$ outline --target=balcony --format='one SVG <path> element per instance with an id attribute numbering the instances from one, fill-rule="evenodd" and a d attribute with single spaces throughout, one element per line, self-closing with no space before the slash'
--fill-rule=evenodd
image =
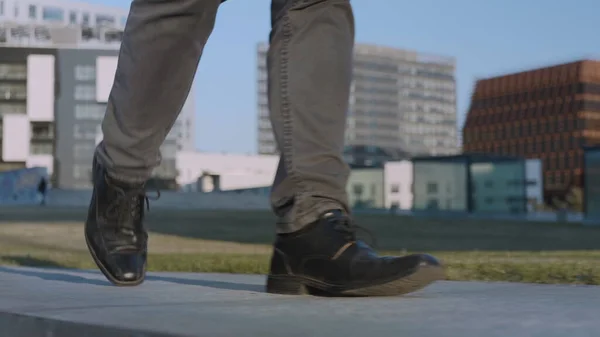
<path id="1" fill-rule="evenodd" d="M 0 101 L 22 101 L 26 100 L 27 96 L 27 90 L 26 85 L 22 84 L 0 84 Z"/>
<path id="2" fill-rule="evenodd" d="M 53 141 L 55 137 L 53 124 L 48 123 L 32 123 L 31 128 L 31 140 L 38 142 L 46 142 Z"/>

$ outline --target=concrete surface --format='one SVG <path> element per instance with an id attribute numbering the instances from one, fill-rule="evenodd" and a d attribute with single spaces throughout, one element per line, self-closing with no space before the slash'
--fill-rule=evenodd
<path id="1" fill-rule="evenodd" d="M 110 286 L 98 272 L 6 267 L 0 267 L 0 335 L 14 337 L 98 337 L 235 336 L 338 337 L 361 336 L 428 337 L 432 336 L 449 337 L 561 337 L 598 336 L 600 329 L 600 287 L 539 285 L 495 283 L 440 282 L 420 292 L 402 297 L 386 298 L 322 298 L 307 296 L 280 296 L 263 293 L 264 276 L 173 273 L 150 273 L 146 283 L 136 288 L 121 288 Z"/>

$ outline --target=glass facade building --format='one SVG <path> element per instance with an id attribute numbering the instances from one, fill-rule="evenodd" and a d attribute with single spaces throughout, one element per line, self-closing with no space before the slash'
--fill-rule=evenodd
<path id="1" fill-rule="evenodd" d="M 413 158 L 413 210 L 431 212 L 437 211 L 487 213 L 525 213 L 527 209 L 525 160 L 519 158 L 465 155 L 426 157 Z"/>
<path id="2" fill-rule="evenodd" d="M 586 219 L 596 220 L 600 220 L 600 146 L 595 147 L 591 147 L 585 148 L 583 158 L 584 172 L 583 207 Z"/>

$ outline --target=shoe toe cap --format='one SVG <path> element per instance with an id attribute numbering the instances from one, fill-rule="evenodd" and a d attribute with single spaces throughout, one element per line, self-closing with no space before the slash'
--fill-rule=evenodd
<path id="1" fill-rule="evenodd" d="M 122 282 L 135 282 L 143 279 L 145 270 L 145 258 L 142 254 L 136 253 L 119 253 L 112 256 L 110 265 L 111 273 L 116 280 Z"/>

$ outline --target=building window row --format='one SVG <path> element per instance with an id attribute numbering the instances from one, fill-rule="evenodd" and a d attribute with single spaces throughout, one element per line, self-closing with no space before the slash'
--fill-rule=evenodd
<path id="1" fill-rule="evenodd" d="M 479 99 L 475 98 L 472 103 L 471 109 L 484 109 L 535 101 L 553 99 L 559 97 L 572 96 L 578 94 L 593 94 L 600 95 L 600 84 L 590 83 L 578 83 L 576 84 L 566 85 L 543 88 L 529 91 L 495 97 Z"/>
<path id="2" fill-rule="evenodd" d="M 54 147 L 52 143 L 50 142 L 32 142 L 30 145 L 30 154 L 35 155 L 52 155 L 53 153 Z"/>
<path id="3" fill-rule="evenodd" d="M 533 120 L 517 122 L 498 126 L 473 128 L 466 129 L 464 133 L 464 139 L 465 143 L 492 141 L 499 141 L 516 138 L 524 137 L 528 137 L 559 132 L 567 132 L 581 130 L 585 128 L 586 124 L 585 120 L 581 118 L 574 118 L 570 115 L 566 118 L 558 117 L 539 120 Z"/>
<path id="4" fill-rule="evenodd" d="M 78 81 L 88 81 L 95 80 L 96 76 L 96 69 L 94 65 L 77 65 L 75 68 L 75 79 Z"/>
<path id="5" fill-rule="evenodd" d="M 76 119 L 83 120 L 102 120 L 104 116 L 106 107 L 104 104 L 76 104 L 74 110 L 74 114 Z"/>
<path id="6" fill-rule="evenodd" d="M 537 106 L 524 108 L 517 108 L 509 106 L 501 110 L 497 109 L 471 110 L 468 118 L 467 123 L 474 126 L 479 125 L 486 125 L 525 119 L 537 119 L 551 115 L 563 115 L 574 112 L 583 111 L 600 112 L 600 101 L 584 100 L 572 100 L 568 102 L 564 102 L 559 98 L 558 101 L 552 104 L 538 104 Z"/>
<path id="7" fill-rule="evenodd" d="M 23 100 L 27 98 L 27 88 L 25 84 L 18 84 L 0 83 L 0 100 Z"/>
<path id="8" fill-rule="evenodd" d="M 64 22 L 67 17 L 67 12 L 63 8 L 55 6 L 43 6 L 41 10 L 41 20 L 49 22 Z M 95 24 L 100 26 L 105 25 L 114 25 L 117 23 L 117 19 L 114 15 L 106 14 L 97 14 L 95 20 Z M 35 20 L 40 17 L 39 7 L 33 4 L 28 6 L 28 10 L 27 15 L 29 19 Z M 79 13 L 73 9 L 68 12 L 68 23 L 73 24 L 77 24 L 78 22 Z M 91 24 L 90 15 L 89 13 L 81 13 L 81 24 L 88 26 Z M 124 26 L 128 17 L 125 16 L 121 16 L 118 23 Z M 4 2 L 0 0 L 0 15 L 2 15 L 4 10 Z M 15 16 L 19 17 L 18 6 L 15 9 Z"/>
<path id="9" fill-rule="evenodd" d="M 26 64 L 22 64 L 0 63 L 0 80 L 25 80 L 27 77 L 27 68 Z"/>
<path id="10" fill-rule="evenodd" d="M 24 103 L 0 103 L 0 116 L 6 114 L 26 114 L 26 104 Z"/>
<path id="11" fill-rule="evenodd" d="M 79 142 L 74 145 L 73 152 L 75 158 L 80 159 L 89 159 L 93 158 L 95 151 L 95 143 L 93 142 Z"/>
<path id="12" fill-rule="evenodd" d="M 95 85 L 78 85 L 75 87 L 74 96 L 75 100 L 80 101 L 92 101 L 96 99 L 96 89 Z"/>
<path id="13" fill-rule="evenodd" d="M 486 143 L 464 144 L 465 152 L 472 152 L 495 153 L 505 155 L 533 156 L 537 157 L 558 152 L 570 151 L 578 149 L 587 144 L 586 138 L 573 136 L 560 137 L 527 139 L 516 141 L 497 143 Z"/>

